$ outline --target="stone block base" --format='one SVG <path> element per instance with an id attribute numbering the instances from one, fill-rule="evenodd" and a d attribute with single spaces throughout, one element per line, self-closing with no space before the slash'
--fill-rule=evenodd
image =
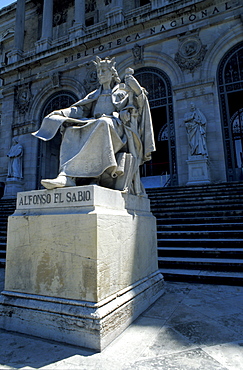
<path id="1" fill-rule="evenodd" d="M 5 183 L 5 186 L 3 199 L 16 199 L 17 197 L 17 193 L 23 191 L 23 181 L 19 180 L 21 179 L 13 178 L 8 178 Z"/>
<path id="2" fill-rule="evenodd" d="M 15 331 L 44 338 L 101 351 L 124 330 L 146 309 L 162 295 L 163 291 L 163 279 L 161 273 L 156 273 L 132 285 L 103 301 L 96 303 L 74 300 L 61 299 L 35 295 L 16 293 L 4 291 L 0 301 L 0 327 L 6 330 Z"/>
<path id="3" fill-rule="evenodd" d="M 209 168 L 209 163 L 208 158 L 205 157 L 201 155 L 196 155 L 191 157 L 187 160 L 188 168 L 188 181 L 186 185 L 190 185 L 207 184 L 211 182 Z"/>
<path id="4" fill-rule="evenodd" d="M 13 215 L 9 217 L 6 266 L 5 289 L 2 293 L 0 304 L 0 327 L 6 329 L 91 348 L 100 351 L 110 342 L 163 293 L 163 276 L 158 272 L 157 255 L 156 222 L 151 212 L 148 199 L 127 194 L 93 185 L 89 186 L 18 193 L 17 202 L 17 209 Z"/>

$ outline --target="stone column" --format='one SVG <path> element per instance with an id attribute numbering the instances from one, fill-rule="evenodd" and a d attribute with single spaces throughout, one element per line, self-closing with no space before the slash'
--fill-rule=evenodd
<path id="1" fill-rule="evenodd" d="M 75 0 L 74 19 L 74 25 L 69 30 L 70 38 L 79 37 L 83 36 L 85 33 L 85 0 Z"/>
<path id="2" fill-rule="evenodd" d="M 23 51 L 24 43 L 24 37 L 25 17 L 25 0 L 18 0 L 17 3 L 16 15 L 15 26 L 14 45 L 16 50 L 18 50 Z"/>
<path id="3" fill-rule="evenodd" d="M 37 48 L 37 52 L 43 51 L 49 48 L 51 44 L 52 39 L 53 23 L 53 0 L 44 0 L 43 10 L 42 29 L 42 33 L 41 38 L 36 44 Z"/>
<path id="4" fill-rule="evenodd" d="M 44 0 L 43 12 L 42 29 L 42 39 L 52 39 L 52 35 L 53 19 L 53 0 Z"/>
<path id="5" fill-rule="evenodd" d="M 14 48 L 11 53 L 8 54 L 9 62 L 9 63 L 13 63 L 21 59 L 23 51 L 24 45 L 24 38 L 25 18 L 25 0 L 17 0 L 16 14 L 15 23 L 14 45 Z"/>
<path id="6" fill-rule="evenodd" d="M 85 25 L 85 0 L 75 0 L 75 26 L 78 25 L 86 26 Z"/>

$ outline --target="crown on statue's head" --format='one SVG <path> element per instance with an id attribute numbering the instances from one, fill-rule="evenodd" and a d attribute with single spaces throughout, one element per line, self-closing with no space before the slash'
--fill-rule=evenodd
<path id="1" fill-rule="evenodd" d="M 97 69 L 100 68 L 105 65 L 111 72 L 112 70 L 113 78 L 114 82 L 119 83 L 121 81 L 118 75 L 117 71 L 115 67 L 116 63 L 115 61 L 115 57 L 111 58 L 107 57 L 104 59 L 99 58 L 101 57 L 96 56 L 96 61 L 93 61 Z"/>
<path id="2" fill-rule="evenodd" d="M 98 68 L 105 64 L 110 69 L 115 68 L 116 63 L 115 61 L 115 57 L 111 58 L 111 59 L 108 57 L 104 58 L 106 59 L 101 59 L 100 57 L 96 56 L 96 61 L 94 61 L 94 63 Z"/>

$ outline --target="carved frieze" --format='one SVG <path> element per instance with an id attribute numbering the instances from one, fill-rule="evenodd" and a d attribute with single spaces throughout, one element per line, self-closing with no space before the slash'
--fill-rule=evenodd
<path id="1" fill-rule="evenodd" d="M 179 49 L 175 56 L 175 60 L 182 70 L 186 70 L 192 73 L 201 65 L 206 53 L 207 49 L 206 45 L 203 45 L 199 36 L 199 30 L 192 32 L 191 31 L 187 32 L 183 35 L 178 36 L 179 42 Z"/>

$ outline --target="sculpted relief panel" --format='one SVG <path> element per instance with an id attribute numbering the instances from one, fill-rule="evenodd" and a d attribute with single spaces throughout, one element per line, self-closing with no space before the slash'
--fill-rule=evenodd
<path id="1" fill-rule="evenodd" d="M 179 42 L 179 49 L 175 56 L 175 60 L 182 70 L 186 70 L 192 73 L 194 72 L 196 68 L 200 66 L 203 60 L 207 50 L 206 45 L 202 45 L 202 43 L 199 37 L 198 32 L 193 33 L 189 31 L 184 36 L 178 36 Z"/>

